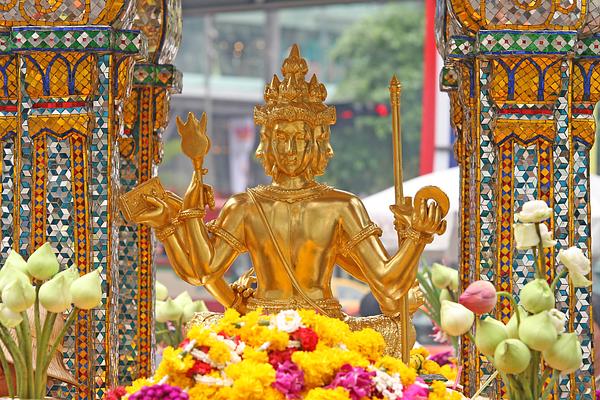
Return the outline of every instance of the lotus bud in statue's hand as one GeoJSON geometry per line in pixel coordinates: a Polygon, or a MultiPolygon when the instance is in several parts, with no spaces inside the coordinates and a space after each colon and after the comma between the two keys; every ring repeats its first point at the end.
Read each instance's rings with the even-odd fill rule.
{"type": "Polygon", "coordinates": [[[593,283],[585,277],[590,273],[591,267],[591,262],[583,253],[581,249],[573,246],[565,250],[560,250],[558,254],[557,260],[567,268],[570,280],[575,287],[587,287],[593,283]]]}
{"type": "Polygon", "coordinates": [[[102,281],[100,275],[101,268],[99,268],[75,280],[71,285],[70,290],[72,297],[73,304],[79,309],[86,310],[98,307],[102,301],[102,281]]]}
{"type": "Polygon", "coordinates": [[[175,321],[179,320],[182,316],[183,310],[171,299],[169,298],[165,301],[157,301],[155,313],[156,313],[156,321],[161,323],[165,323],[169,321],[175,321]]]}
{"type": "Polygon", "coordinates": [[[441,306],[441,327],[443,331],[452,336],[459,336],[464,334],[472,327],[474,320],[474,313],[462,305],[454,302],[443,300],[441,306]]]}
{"type": "Polygon", "coordinates": [[[52,279],[46,282],[40,287],[39,294],[39,300],[41,305],[47,310],[54,313],[61,313],[70,308],[72,301],[72,297],[70,287],[72,283],[69,279],[68,274],[58,274],[52,279]]]}
{"type": "Polygon", "coordinates": [[[521,306],[518,306],[516,313],[513,309],[513,314],[506,325],[509,338],[518,339],[519,337],[517,311],[519,314],[520,321],[523,321],[529,315],[525,309],[521,306]]]}
{"type": "Polygon", "coordinates": [[[520,213],[516,213],[516,216],[519,222],[528,223],[538,223],[543,221],[551,217],[553,213],[551,208],[547,205],[545,201],[541,200],[534,200],[525,202],[520,213]]]}
{"type": "Polygon", "coordinates": [[[157,281],[155,283],[155,290],[156,298],[157,300],[164,301],[168,296],[168,290],[166,286],[161,283],[157,281]]]}
{"type": "Polygon", "coordinates": [[[493,356],[496,348],[500,342],[508,339],[508,332],[506,326],[501,322],[491,317],[488,317],[477,321],[477,326],[475,339],[475,343],[478,350],[485,355],[489,356],[493,356]]]}
{"type": "Polygon", "coordinates": [[[567,319],[566,315],[562,312],[554,308],[548,311],[549,315],[551,318],[557,332],[559,334],[563,333],[565,330],[565,325],[567,321],[567,319]]]}
{"type": "Polygon", "coordinates": [[[459,296],[459,303],[463,305],[470,310],[479,315],[490,313],[496,305],[497,301],[497,295],[496,290],[493,284],[487,281],[481,280],[471,283],[463,293],[459,296]]]}
{"type": "Polygon", "coordinates": [[[542,353],[545,361],[549,366],[559,371],[563,374],[568,374],[573,372],[580,368],[582,364],[582,352],[581,345],[577,337],[576,333],[567,333],[561,335],[552,347],[542,353]]]}
{"type": "Polygon", "coordinates": [[[29,273],[27,267],[27,263],[19,253],[13,249],[14,250],[10,250],[9,254],[4,264],[3,269],[9,267],[9,268],[13,267],[18,270],[24,274],[28,276],[29,273]]]}
{"type": "Polygon", "coordinates": [[[451,285],[454,286],[454,282],[458,280],[458,271],[438,263],[433,263],[431,269],[431,278],[432,282],[437,288],[442,289],[450,288],[451,285]]]}
{"type": "Polygon", "coordinates": [[[27,261],[27,270],[31,276],[38,280],[44,281],[54,276],[59,271],[59,264],[50,244],[47,242],[34,251],[27,261]]]}
{"type": "Polygon", "coordinates": [[[518,374],[524,371],[528,367],[531,360],[531,353],[528,347],[521,341],[517,339],[508,339],[500,343],[499,343],[494,353],[494,365],[498,371],[507,374],[518,374]]]}
{"type": "Polygon", "coordinates": [[[188,304],[192,304],[193,302],[192,298],[191,297],[187,291],[185,291],[181,293],[173,300],[182,311],[188,304]]]}
{"type": "Polygon", "coordinates": [[[13,311],[19,313],[25,311],[35,303],[35,289],[28,281],[26,282],[21,279],[16,279],[7,286],[6,286],[2,293],[2,300],[5,305],[13,311]]]}
{"type": "Polygon", "coordinates": [[[519,328],[519,338],[533,350],[544,351],[550,348],[557,341],[557,332],[553,321],[548,311],[544,311],[528,317],[521,321],[519,328]]]}
{"type": "Polygon", "coordinates": [[[554,308],[555,304],[555,297],[546,280],[542,279],[536,279],[531,281],[524,286],[520,293],[520,304],[529,312],[535,314],[554,308]]]}
{"type": "Polygon", "coordinates": [[[13,328],[20,324],[23,319],[20,313],[17,313],[11,310],[4,304],[0,304],[0,324],[8,328],[13,328]]]}

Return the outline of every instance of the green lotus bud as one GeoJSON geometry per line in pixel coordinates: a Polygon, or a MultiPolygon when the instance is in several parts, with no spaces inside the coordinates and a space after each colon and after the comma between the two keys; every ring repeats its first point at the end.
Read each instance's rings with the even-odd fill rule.
{"type": "Polygon", "coordinates": [[[535,314],[552,309],[555,305],[555,298],[546,280],[542,279],[535,279],[524,286],[520,293],[520,304],[529,312],[535,314]]]}
{"type": "Polygon", "coordinates": [[[575,333],[566,333],[561,335],[555,343],[547,350],[542,353],[545,361],[549,366],[559,371],[563,374],[569,374],[580,368],[582,364],[582,352],[581,345],[575,333]]]}
{"type": "Polygon", "coordinates": [[[158,281],[156,281],[155,284],[155,289],[156,299],[162,301],[164,301],[168,296],[168,291],[167,287],[158,281]]]}
{"type": "Polygon", "coordinates": [[[442,289],[439,297],[440,302],[444,300],[448,301],[452,301],[452,298],[450,293],[448,289],[442,289]]]}
{"type": "Polygon", "coordinates": [[[41,305],[47,310],[54,313],[61,313],[70,308],[72,301],[72,297],[70,289],[71,283],[69,276],[63,273],[55,275],[57,276],[41,285],[39,292],[39,300],[41,305]]]}
{"type": "MultiPolygon", "coordinates": [[[[506,325],[509,338],[519,339],[518,325],[518,321],[516,312],[513,312],[513,314],[506,325]]],[[[518,310],[520,321],[523,321],[528,315],[527,311],[521,306],[518,306],[517,310],[518,310]]]]}
{"type": "Polygon", "coordinates": [[[459,303],[443,300],[441,306],[441,327],[443,331],[452,336],[459,336],[464,334],[472,327],[474,320],[474,313],[459,303]]]}
{"type": "Polygon", "coordinates": [[[521,321],[519,328],[519,338],[533,350],[544,351],[550,348],[556,341],[558,337],[554,322],[548,311],[543,311],[543,312],[530,316],[521,321]]]}
{"type": "Polygon", "coordinates": [[[0,292],[4,291],[4,288],[11,284],[15,280],[20,280],[25,283],[30,283],[29,277],[24,273],[19,270],[16,266],[12,265],[4,265],[0,271],[0,292]]]}
{"type": "Polygon", "coordinates": [[[203,301],[200,300],[195,302],[186,304],[184,308],[183,307],[182,320],[184,322],[189,322],[197,312],[200,312],[208,310],[207,309],[203,301]]]}
{"type": "Polygon", "coordinates": [[[75,265],[72,266],[60,272],[56,275],[55,275],[53,279],[55,279],[61,276],[65,277],[66,281],[69,285],[70,288],[70,286],[74,281],[80,277],[79,271],[75,265]]]}
{"type": "Polygon", "coordinates": [[[531,353],[528,347],[521,341],[517,339],[511,339],[509,338],[498,344],[494,353],[494,365],[497,370],[503,373],[514,374],[518,374],[524,371],[528,366],[531,360],[531,353]]]}
{"type": "Polygon", "coordinates": [[[187,291],[185,291],[181,293],[173,300],[182,311],[188,304],[194,303],[191,297],[187,291]]]}
{"type": "Polygon", "coordinates": [[[27,268],[29,275],[39,280],[44,281],[54,276],[59,271],[59,264],[50,244],[46,242],[36,250],[29,258],[27,262],[27,268]]]}
{"type": "Polygon", "coordinates": [[[28,275],[27,263],[19,253],[15,250],[11,250],[4,264],[3,268],[9,267],[14,267],[21,272],[26,275],[28,275]]]}
{"type": "Polygon", "coordinates": [[[182,316],[183,310],[171,299],[169,298],[165,301],[156,301],[156,321],[159,322],[164,323],[168,321],[178,321],[182,316]]]}
{"type": "Polygon", "coordinates": [[[25,311],[35,303],[35,289],[28,281],[26,282],[20,279],[15,279],[2,291],[2,300],[5,305],[13,311],[19,313],[25,311]]]}
{"type": "Polygon", "coordinates": [[[20,313],[17,313],[8,308],[5,304],[0,304],[0,324],[8,328],[13,328],[17,326],[21,323],[23,319],[20,313]]]}
{"type": "Polygon", "coordinates": [[[438,263],[433,263],[431,269],[431,278],[432,282],[436,287],[440,289],[444,289],[456,284],[456,289],[453,290],[458,289],[458,271],[438,263]]]}
{"type": "Polygon", "coordinates": [[[78,278],[71,284],[70,290],[72,297],[73,304],[79,309],[86,310],[98,307],[102,301],[102,280],[100,276],[101,267],[78,278]]]}
{"type": "Polygon", "coordinates": [[[494,355],[495,350],[498,344],[508,338],[508,332],[506,326],[501,322],[493,318],[489,317],[477,321],[477,326],[475,339],[475,343],[480,352],[486,355],[490,356],[494,355]]]}

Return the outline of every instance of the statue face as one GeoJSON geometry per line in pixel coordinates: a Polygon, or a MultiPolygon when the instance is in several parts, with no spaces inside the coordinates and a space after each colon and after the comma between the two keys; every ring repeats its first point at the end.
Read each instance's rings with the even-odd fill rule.
{"type": "Polygon", "coordinates": [[[282,121],[275,124],[271,137],[271,147],[276,165],[279,171],[289,176],[296,176],[302,173],[307,167],[310,161],[310,151],[313,139],[311,129],[309,125],[301,121],[287,122],[282,121]]]}

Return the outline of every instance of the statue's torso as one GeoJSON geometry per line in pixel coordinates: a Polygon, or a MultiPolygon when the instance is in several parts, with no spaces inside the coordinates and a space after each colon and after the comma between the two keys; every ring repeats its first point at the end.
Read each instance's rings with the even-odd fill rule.
{"type": "MultiPolygon", "coordinates": [[[[344,214],[352,195],[347,193],[328,188],[317,193],[292,201],[286,201],[267,191],[254,190],[255,198],[260,204],[282,252],[302,288],[313,299],[332,298],[330,284],[333,270],[338,253],[343,240],[342,226],[344,214]]],[[[245,194],[239,197],[244,204],[244,243],[247,248],[257,275],[258,283],[256,297],[266,299],[276,299],[297,298],[298,294],[294,289],[284,265],[270,237],[267,229],[254,203],[245,194]]]]}

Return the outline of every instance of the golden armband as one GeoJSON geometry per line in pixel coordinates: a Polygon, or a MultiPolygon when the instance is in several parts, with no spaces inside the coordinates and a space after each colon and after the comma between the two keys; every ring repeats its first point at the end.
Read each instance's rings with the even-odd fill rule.
{"type": "Polygon", "coordinates": [[[176,225],[174,224],[170,224],[156,230],[156,236],[159,241],[164,242],[165,242],[168,237],[174,234],[176,229],[176,225]]]}
{"type": "Polygon", "coordinates": [[[179,213],[177,217],[177,223],[183,223],[185,220],[189,219],[200,218],[200,219],[204,218],[204,217],[206,213],[204,209],[196,208],[192,209],[181,210],[179,213]]]}
{"type": "Polygon", "coordinates": [[[230,233],[224,229],[216,225],[215,221],[210,221],[206,226],[208,231],[215,236],[216,236],[223,240],[237,252],[239,253],[243,253],[247,251],[246,247],[237,239],[230,233]]]}
{"type": "Polygon", "coordinates": [[[382,236],[382,230],[375,224],[371,222],[371,223],[364,228],[355,235],[348,241],[343,245],[340,251],[342,255],[348,254],[357,244],[372,235],[382,236]]]}
{"type": "Polygon", "coordinates": [[[432,242],[433,240],[433,235],[429,234],[426,234],[415,230],[411,227],[410,227],[403,231],[402,231],[400,235],[401,235],[402,239],[411,239],[413,242],[418,243],[424,243],[428,244],[432,242]]]}

